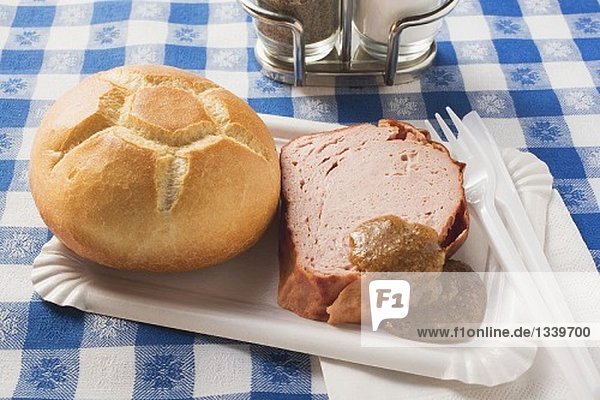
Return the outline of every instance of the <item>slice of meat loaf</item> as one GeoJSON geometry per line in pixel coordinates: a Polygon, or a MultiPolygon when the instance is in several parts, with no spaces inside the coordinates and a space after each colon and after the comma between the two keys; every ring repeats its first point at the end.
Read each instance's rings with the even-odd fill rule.
{"type": "Polygon", "coordinates": [[[395,215],[409,222],[427,225],[437,232],[440,245],[449,257],[465,241],[468,229],[468,217],[463,187],[463,164],[453,160],[444,146],[430,140],[428,133],[409,124],[392,120],[381,120],[378,126],[367,124],[301,137],[285,145],[281,153],[282,183],[282,214],[279,251],[280,263],[279,305],[303,317],[335,323],[359,322],[360,302],[355,300],[339,304],[344,298],[356,296],[360,273],[350,261],[348,235],[362,222],[384,215],[395,215]],[[348,286],[348,294],[341,293],[348,286]]]}

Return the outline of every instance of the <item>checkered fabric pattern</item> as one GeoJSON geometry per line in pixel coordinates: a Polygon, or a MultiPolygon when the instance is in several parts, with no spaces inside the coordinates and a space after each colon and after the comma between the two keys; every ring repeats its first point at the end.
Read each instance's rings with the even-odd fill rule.
{"type": "Polygon", "coordinates": [[[439,52],[434,65],[417,81],[398,87],[298,88],[276,83],[262,76],[252,53],[256,38],[250,20],[233,1],[73,1],[31,0],[0,0],[0,398],[51,399],[89,398],[182,399],[327,399],[324,387],[310,356],[275,349],[176,331],[89,314],[44,303],[32,292],[29,275],[32,261],[51,235],[37,214],[27,184],[28,156],[36,127],[53,100],[88,74],[128,63],[164,63],[197,72],[225,86],[246,100],[259,112],[344,123],[374,121],[384,116],[416,121],[430,118],[448,104],[461,114],[475,109],[483,116],[500,144],[529,150],[548,163],[558,188],[596,261],[600,267],[600,9],[597,0],[463,0],[445,23],[439,37],[439,52]]]}

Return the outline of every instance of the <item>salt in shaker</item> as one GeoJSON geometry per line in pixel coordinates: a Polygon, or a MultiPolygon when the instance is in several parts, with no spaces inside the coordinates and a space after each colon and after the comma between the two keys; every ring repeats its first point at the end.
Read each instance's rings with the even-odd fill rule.
{"type": "MultiPolygon", "coordinates": [[[[441,4],[441,0],[355,0],[353,23],[359,34],[360,45],[370,55],[378,59],[385,60],[387,52],[388,37],[391,25],[399,19],[424,13],[438,8],[441,4]]],[[[441,20],[422,26],[409,28],[401,33],[398,61],[402,62],[414,60],[427,53],[436,36],[442,24],[441,20]]]]}

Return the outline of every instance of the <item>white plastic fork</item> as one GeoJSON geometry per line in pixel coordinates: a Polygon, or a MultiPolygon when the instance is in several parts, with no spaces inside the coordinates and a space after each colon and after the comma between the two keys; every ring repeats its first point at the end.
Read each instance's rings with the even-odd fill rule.
{"type": "MultiPolygon", "coordinates": [[[[521,297],[530,301],[533,309],[547,321],[565,323],[557,316],[564,316],[564,309],[553,307],[552,299],[547,298],[533,280],[496,208],[495,202],[496,188],[496,173],[493,166],[476,140],[452,110],[447,108],[450,117],[460,133],[458,140],[440,115],[436,113],[436,118],[449,143],[453,156],[466,164],[464,184],[468,201],[477,215],[487,235],[494,254],[506,272],[519,272],[518,277],[513,274],[508,274],[511,282],[521,297]]],[[[600,398],[599,380],[595,382],[585,379],[597,374],[594,364],[589,364],[587,359],[579,349],[554,347],[547,349],[560,367],[577,398],[594,399],[600,398]]],[[[439,138],[433,127],[427,122],[432,135],[439,138]]]]}
{"type": "MultiPolygon", "coordinates": [[[[459,137],[462,137],[469,149],[476,149],[487,170],[492,171],[498,180],[495,198],[501,213],[511,228],[512,236],[524,259],[528,271],[554,273],[540,243],[530,238],[535,237],[535,231],[532,226],[514,185],[504,164],[497,145],[478,114],[474,112],[471,118],[481,130],[479,139],[473,133],[449,107],[447,111],[459,132],[459,137]],[[498,162],[495,167],[493,161],[498,162]]],[[[563,317],[562,323],[574,321],[572,314],[557,282],[552,275],[544,280],[544,284],[537,286],[547,307],[563,317]]],[[[588,349],[584,348],[569,348],[578,363],[578,373],[587,381],[587,386],[597,393],[600,393],[600,375],[588,349]]]]}

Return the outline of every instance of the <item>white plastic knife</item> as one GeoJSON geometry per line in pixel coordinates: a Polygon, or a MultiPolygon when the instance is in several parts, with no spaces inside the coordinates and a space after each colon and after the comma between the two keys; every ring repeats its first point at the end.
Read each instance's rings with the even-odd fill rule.
{"type": "MultiPolygon", "coordinates": [[[[494,164],[497,178],[496,193],[496,201],[499,209],[504,218],[529,272],[553,272],[541,245],[535,238],[536,233],[528,218],[527,214],[504,162],[496,142],[477,112],[471,112],[462,119],[472,132],[478,132],[477,138],[480,142],[494,164]]],[[[573,348],[569,349],[576,357],[579,364],[579,371],[593,392],[600,398],[600,375],[587,348],[573,348]]],[[[540,290],[542,297],[546,300],[551,300],[548,306],[553,307],[562,315],[566,317],[565,324],[573,320],[571,312],[555,279],[546,279],[548,285],[540,290]]]]}

